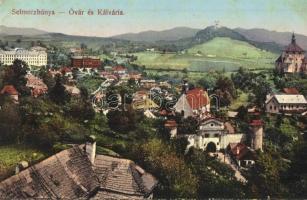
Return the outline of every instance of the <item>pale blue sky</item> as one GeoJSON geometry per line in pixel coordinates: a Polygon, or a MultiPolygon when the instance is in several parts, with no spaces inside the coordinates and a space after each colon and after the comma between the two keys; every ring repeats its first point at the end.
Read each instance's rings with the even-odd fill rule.
{"type": "Polygon", "coordinates": [[[203,28],[214,23],[215,20],[219,20],[221,25],[233,28],[237,27],[248,28],[265,28],[270,30],[283,31],[292,31],[307,35],[307,0],[0,0],[0,25],[19,27],[32,27],[54,32],[61,32],[69,34],[99,36],[107,36],[130,32],[138,32],[148,30],[162,30],[180,26],[184,26],[196,28],[203,28]],[[98,8],[105,9],[120,9],[124,11],[125,16],[70,16],[68,12],[70,8],[87,10],[92,8],[95,12],[98,8]],[[12,16],[11,9],[39,9],[54,10],[57,12],[66,12],[63,14],[58,14],[55,16],[12,16]]]}

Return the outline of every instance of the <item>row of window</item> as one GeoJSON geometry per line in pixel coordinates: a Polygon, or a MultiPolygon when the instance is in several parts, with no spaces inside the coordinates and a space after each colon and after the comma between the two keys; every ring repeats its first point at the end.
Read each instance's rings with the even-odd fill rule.
{"type": "MultiPolygon", "coordinates": [[[[297,105],[292,105],[288,104],[290,105],[282,105],[278,108],[283,109],[288,109],[286,108],[291,109],[295,109],[296,108],[297,109],[301,106],[297,105]]],[[[277,107],[275,106],[270,106],[270,110],[272,110],[274,107],[274,110],[277,110],[277,107]]]]}

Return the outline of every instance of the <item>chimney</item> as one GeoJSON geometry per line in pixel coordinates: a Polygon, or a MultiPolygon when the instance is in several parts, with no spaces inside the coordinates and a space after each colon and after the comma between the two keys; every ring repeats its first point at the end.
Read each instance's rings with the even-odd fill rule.
{"type": "Polygon", "coordinates": [[[87,140],[85,144],[85,151],[92,164],[94,164],[96,153],[96,137],[93,135],[91,135],[87,137],[87,140]]]}
{"type": "Polygon", "coordinates": [[[187,80],[185,79],[183,80],[182,89],[182,94],[186,94],[189,89],[189,85],[187,80]]]}
{"type": "Polygon", "coordinates": [[[236,147],[236,155],[239,155],[240,151],[239,147],[236,147]]]}
{"type": "Polygon", "coordinates": [[[17,174],[28,167],[29,165],[27,161],[21,161],[21,162],[17,164],[15,170],[15,174],[17,174]]]}

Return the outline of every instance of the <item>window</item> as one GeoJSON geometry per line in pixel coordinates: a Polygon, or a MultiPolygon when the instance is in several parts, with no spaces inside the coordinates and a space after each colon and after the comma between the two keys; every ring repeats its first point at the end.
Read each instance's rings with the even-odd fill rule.
{"type": "Polygon", "coordinates": [[[214,137],[219,137],[219,134],[214,134],[214,137]]]}
{"type": "Polygon", "coordinates": [[[209,138],[209,134],[205,134],[205,138],[209,138]]]}

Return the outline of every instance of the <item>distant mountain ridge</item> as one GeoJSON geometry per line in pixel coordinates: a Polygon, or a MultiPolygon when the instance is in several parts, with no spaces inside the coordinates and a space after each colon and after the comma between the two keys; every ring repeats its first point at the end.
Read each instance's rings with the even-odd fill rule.
{"type": "MultiPolygon", "coordinates": [[[[247,38],[248,40],[253,41],[260,42],[264,42],[268,43],[272,42],[282,45],[280,46],[285,46],[289,44],[291,39],[292,33],[290,32],[280,32],[257,28],[251,29],[236,28],[234,30],[247,38]]],[[[297,42],[303,49],[307,50],[307,36],[300,34],[295,34],[297,42]]]]}
{"type": "MultiPolygon", "coordinates": [[[[186,27],[178,27],[161,31],[146,31],[138,33],[130,33],[118,35],[110,37],[97,37],[85,36],[71,35],[60,33],[55,33],[37,29],[35,28],[25,28],[9,27],[0,25],[0,36],[21,36],[35,37],[53,40],[53,39],[62,40],[73,40],[81,42],[96,41],[102,41],[101,44],[113,42],[115,41],[123,44],[131,42],[140,42],[149,46],[156,47],[159,49],[168,49],[183,50],[191,47],[194,45],[208,41],[216,37],[226,37],[237,40],[247,42],[261,49],[267,50],[273,52],[278,53],[290,42],[292,32],[277,32],[259,28],[251,29],[237,28],[233,29],[225,27],[221,27],[209,26],[203,29],[199,29],[186,27]]],[[[304,49],[307,50],[307,36],[299,34],[296,34],[297,43],[304,49]]]]}
{"type": "Polygon", "coordinates": [[[33,28],[23,28],[13,27],[9,27],[2,25],[0,25],[0,35],[19,35],[30,36],[46,34],[49,32],[45,31],[33,28]]]}
{"type": "Polygon", "coordinates": [[[185,38],[187,38],[195,35],[200,29],[189,28],[187,27],[177,27],[175,28],[169,29],[161,31],[151,31],[153,30],[136,33],[132,33],[122,34],[114,36],[112,36],[112,38],[128,40],[133,41],[139,41],[152,42],[164,40],[165,41],[172,41],[179,40],[185,38]]]}
{"type": "MultiPolygon", "coordinates": [[[[193,29],[186,27],[180,27],[162,31],[148,31],[137,33],[131,33],[114,36],[112,38],[134,41],[143,42],[152,42],[165,43],[165,45],[177,45],[180,49],[188,47],[192,45],[201,43],[212,39],[216,37],[229,37],[229,38],[248,42],[259,48],[274,52],[279,52],[282,48],[290,43],[291,36],[292,32],[280,32],[257,28],[253,29],[248,29],[238,28],[232,29],[225,27],[221,27],[209,26],[203,29],[193,29]]],[[[296,34],[297,42],[303,49],[307,50],[307,36],[299,34],[296,34]]]]}

